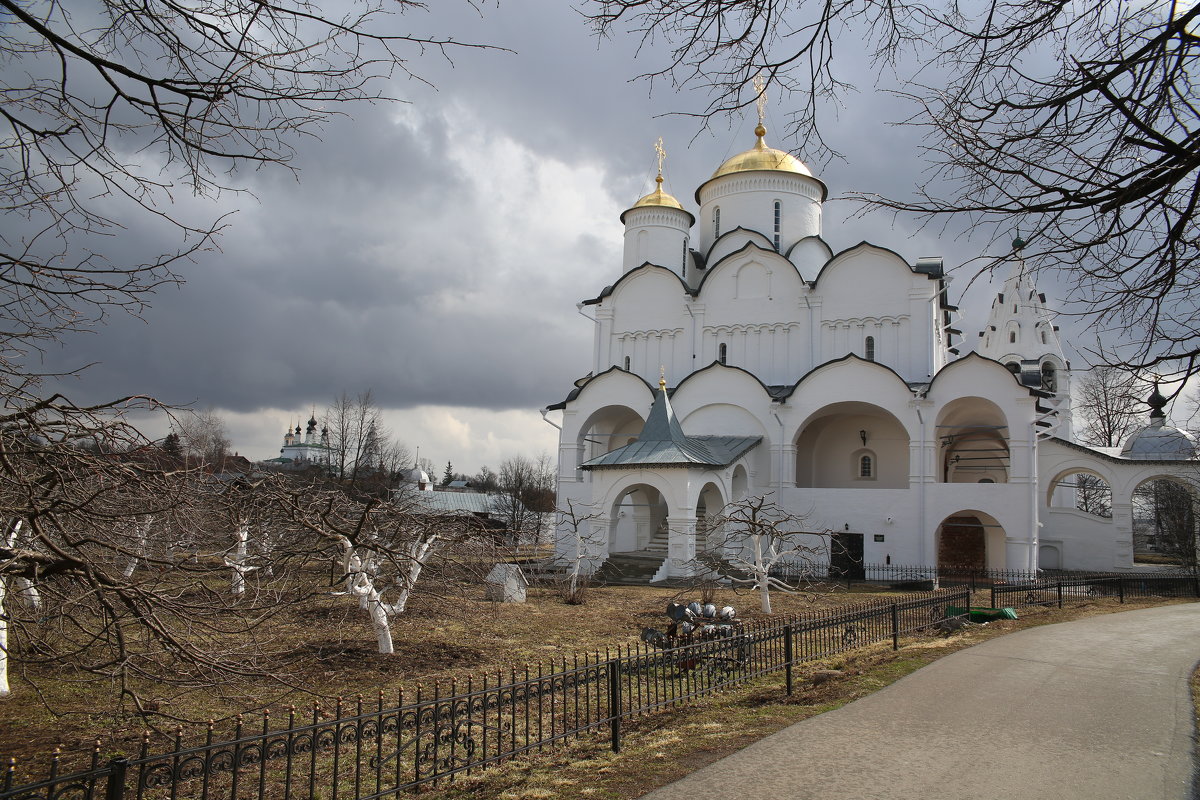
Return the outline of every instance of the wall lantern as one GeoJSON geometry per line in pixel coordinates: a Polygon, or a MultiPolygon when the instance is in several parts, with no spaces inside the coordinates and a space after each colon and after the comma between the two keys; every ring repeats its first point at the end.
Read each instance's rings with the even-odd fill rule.
{"type": "Polygon", "coordinates": [[[859,430],[859,435],[864,447],[866,445],[868,438],[868,432],[864,429],[859,430]]]}

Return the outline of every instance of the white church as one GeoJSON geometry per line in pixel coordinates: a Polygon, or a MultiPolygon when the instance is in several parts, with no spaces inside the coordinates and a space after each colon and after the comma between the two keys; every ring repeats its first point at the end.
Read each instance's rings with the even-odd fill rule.
{"type": "MultiPolygon", "coordinates": [[[[826,187],[799,159],[767,145],[761,120],[753,148],[727,159],[695,192],[696,214],[662,189],[661,150],[658,187],[621,215],[625,230],[623,263],[610,284],[580,306],[595,320],[592,368],[552,410],[562,411],[557,502],[587,518],[580,533],[592,568],[618,557],[648,560],[655,580],[686,577],[697,571],[697,556],[718,546],[711,522],[730,501],[764,494],[816,531],[829,531],[852,562],[901,565],[949,565],[1021,570],[1042,568],[1121,570],[1132,569],[1133,491],[1148,480],[1193,472],[1196,449],[1190,436],[1166,425],[1158,402],[1146,427],[1120,449],[1089,448],[1072,442],[1069,368],[1044,298],[1026,272],[1015,241],[1010,276],[996,299],[973,352],[960,356],[960,336],[940,257],[909,260],[891,249],[866,242],[835,254],[821,237],[826,187]],[[1081,510],[1075,488],[1081,475],[1109,492],[1102,514],[1081,510]]],[[[579,538],[564,526],[557,540],[570,552],[579,538]]]]}

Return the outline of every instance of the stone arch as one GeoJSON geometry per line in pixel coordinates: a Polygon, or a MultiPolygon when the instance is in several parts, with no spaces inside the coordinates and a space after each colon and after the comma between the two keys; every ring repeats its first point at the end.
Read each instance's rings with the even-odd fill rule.
{"type": "Polygon", "coordinates": [[[738,464],[734,470],[731,483],[731,494],[730,501],[733,502],[741,500],[747,497],[749,492],[749,477],[747,469],[744,464],[738,464]]]}
{"type": "Polygon", "coordinates": [[[577,438],[577,456],[576,471],[584,463],[625,445],[639,434],[644,424],[644,418],[630,407],[622,405],[608,405],[595,410],[579,428],[577,438]]]}
{"type": "Polygon", "coordinates": [[[1134,486],[1131,496],[1133,550],[1135,559],[1151,554],[1175,558],[1184,566],[1192,566],[1197,563],[1200,547],[1200,487],[1194,479],[1167,473],[1147,475],[1134,486]]]}
{"type": "Polygon", "coordinates": [[[942,520],[937,529],[937,563],[939,567],[967,567],[975,569],[1003,568],[1005,564],[1005,531],[994,516],[972,509],[965,509],[949,515],[942,520]]]}
{"type": "Polygon", "coordinates": [[[697,545],[697,551],[710,552],[720,548],[722,544],[720,527],[718,521],[726,505],[726,501],[719,486],[714,481],[709,481],[701,489],[698,495],[695,512],[696,519],[697,545]]]}
{"type": "Polygon", "coordinates": [[[609,518],[608,553],[656,552],[660,551],[665,558],[668,538],[668,502],[664,493],[651,483],[634,482],[617,491],[605,506],[609,518]]]}
{"type": "Polygon", "coordinates": [[[770,294],[770,272],[764,265],[756,261],[750,261],[739,268],[735,275],[736,299],[766,299],[770,294]]]}
{"type": "Polygon", "coordinates": [[[907,488],[909,484],[909,435],[899,419],[882,407],[859,401],[846,401],[825,406],[812,414],[799,429],[794,439],[796,450],[796,486],[807,488],[907,488]],[[870,453],[874,477],[864,480],[858,476],[861,455],[870,453]]]}
{"type": "Polygon", "coordinates": [[[1009,432],[1005,413],[997,404],[985,398],[968,396],[957,398],[943,406],[936,418],[940,472],[939,479],[945,483],[979,483],[981,478],[991,478],[994,483],[1008,483],[1010,463],[1009,432]]]}
{"type": "Polygon", "coordinates": [[[1047,508],[1075,510],[1106,519],[1112,519],[1113,492],[1108,478],[1097,471],[1083,467],[1070,467],[1062,470],[1048,482],[1045,498],[1047,508]]]}

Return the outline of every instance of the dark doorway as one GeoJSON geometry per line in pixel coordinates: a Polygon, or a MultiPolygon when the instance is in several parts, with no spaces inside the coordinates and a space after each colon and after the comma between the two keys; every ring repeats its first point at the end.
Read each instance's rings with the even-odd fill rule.
{"type": "Polygon", "coordinates": [[[957,516],[947,518],[942,525],[938,545],[938,567],[964,567],[972,569],[986,569],[986,555],[985,532],[982,522],[976,516],[957,516]]]}
{"type": "Polygon", "coordinates": [[[864,547],[864,534],[847,532],[836,532],[831,534],[830,545],[830,577],[845,580],[865,580],[865,568],[863,563],[864,547]]]}

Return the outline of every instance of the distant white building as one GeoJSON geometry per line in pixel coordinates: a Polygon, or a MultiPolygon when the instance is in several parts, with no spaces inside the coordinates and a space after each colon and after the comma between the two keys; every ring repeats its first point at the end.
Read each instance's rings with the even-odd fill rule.
{"type": "Polygon", "coordinates": [[[301,427],[297,425],[294,431],[288,428],[285,434],[279,457],[267,460],[263,463],[286,469],[303,469],[315,466],[324,469],[330,468],[333,463],[328,427],[323,427],[318,434],[317,421],[313,415],[308,421],[306,430],[302,433],[301,427]]]}
{"type": "Polygon", "coordinates": [[[654,579],[691,575],[698,552],[718,545],[711,520],[732,500],[765,493],[819,530],[830,530],[846,551],[868,563],[957,564],[1028,570],[1039,567],[1126,569],[1132,567],[1132,490],[1153,475],[1184,475],[1193,470],[1194,444],[1180,431],[1165,437],[1161,418],[1135,437],[1128,452],[1111,453],[1072,443],[1070,420],[1071,374],[1043,295],[1032,284],[1015,241],[1011,275],[994,303],[976,352],[960,357],[956,316],[940,257],[907,260],[895,251],[865,242],[835,254],[821,237],[826,187],[800,160],[767,145],[761,123],[752,148],[725,161],[695,192],[695,215],[659,186],[623,213],[625,256],[611,283],[582,305],[596,321],[591,369],[554,408],[562,412],[558,480],[559,508],[572,504],[589,512],[586,554],[594,568],[616,553],[660,560],[654,579]],[[1079,511],[1072,481],[1080,473],[1102,479],[1111,490],[1109,517],[1079,511]]]}

